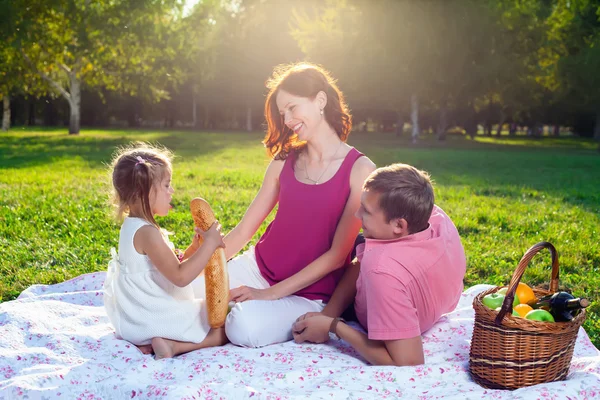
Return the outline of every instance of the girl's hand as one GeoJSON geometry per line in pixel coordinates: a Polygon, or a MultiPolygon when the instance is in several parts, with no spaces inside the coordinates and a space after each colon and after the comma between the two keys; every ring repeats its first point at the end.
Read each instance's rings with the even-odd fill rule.
{"type": "MultiPolygon", "coordinates": [[[[195,227],[195,233],[203,238],[204,244],[208,244],[215,247],[215,249],[221,247],[225,248],[225,244],[223,240],[224,235],[221,232],[221,224],[216,220],[206,232],[201,230],[202,229],[195,227]]],[[[196,240],[196,236],[194,239],[196,240]]]]}
{"type": "Polygon", "coordinates": [[[230,300],[237,303],[242,302],[249,300],[275,300],[274,296],[271,293],[270,288],[264,289],[258,289],[246,286],[242,286],[230,290],[230,300]]]}

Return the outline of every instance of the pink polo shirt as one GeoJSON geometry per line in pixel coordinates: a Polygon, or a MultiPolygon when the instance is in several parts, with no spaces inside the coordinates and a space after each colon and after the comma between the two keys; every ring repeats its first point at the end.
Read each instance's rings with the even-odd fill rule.
{"type": "Polygon", "coordinates": [[[406,339],[418,336],[432,327],[439,318],[456,307],[463,289],[463,280],[466,270],[466,258],[457,229],[447,215],[435,205],[429,221],[429,226],[426,230],[395,240],[381,240],[369,239],[357,249],[358,258],[361,264],[355,301],[355,311],[360,324],[367,330],[369,339],[376,340],[389,340],[406,339]]]}

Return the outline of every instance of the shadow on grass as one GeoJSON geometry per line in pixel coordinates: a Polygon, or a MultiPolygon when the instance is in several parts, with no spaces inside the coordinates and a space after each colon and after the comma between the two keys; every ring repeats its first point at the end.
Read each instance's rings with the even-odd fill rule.
{"type": "Polygon", "coordinates": [[[600,156],[593,150],[583,150],[579,148],[533,147],[517,147],[510,145],[498,145],[456,139],[447,141],[445,145],[434,140],[431,147],[424,143],[414,146],[408,140],[377,136],[370,141],[368,137],[358,135],[351,142],[360,150],[367,155],[379,166],[395,163],[406,163],[429,172],[434,181],[443,185],[466,186],[476,195],[517,199],[526,196],[534,198],[545,196],[560,198],[565,202],[585,209],[600,215],[600,156]]]}
{"type": "Polygon", "coordinates": [[[560,151],[565,150],[573,152],[578,151],[588,154],[598,154],[598,142],[590,138],[583,138],[572,136],[555,137],[549,136],[536,137],[518,136],[510,136],[504,135],[499,137],[478,135],[474,140],[464,135],[448,135],[445,140],[439,141],[435,136],[430,134],[422,135],[416,143],[412,143],[410,135],[397,136],[391,133],[373,133],[353,132],[350,137],[351,141],[362,142],[368,142],[382,146],[388,146],[418,149],[425,148],[485,150],[516,151],[560,151]]]}
{"type": "MultiPolygon", "coordinates": [[[[510,138],[523,142],[523,146],[508,145],[466,140],[462,137],[450,137],[443,143],[427,136],[417,145],[412,145],[407,137],[398,138],[389,134],[365,134],[355,133],[350,138],[350,143],[366,154],[379,166],[400,162],[408,163],[431,173],[435,181],[445,185],[462,185],[470,187],[475,194],[483,196],[518,198],[524,195],[533,197],[547,195],[560,198],[567,203],[579,206],[595,213],[600,213],[600,158],[595,151],[578,147],[560,147],[562,143],[578,143],[576,138],[547,138],[527,140],[523,138],[510,138]],[[552,143],[559,147],[537,146],[540,140],[552,143]]],[[[44,165],[63,159],[81,158],[94,167],[102,167],[110,161],[116,149],[136,141],[146,141],[163,145],[175,152],[180,158],[192,158],[217,152],[226,148],[242,149],[259,145],[263,133],[172,131],[116,130],[85,131],[80,135],[72,136],[57,130],[41,130],[0,134],[0,169],[21,168],[44,165]]]]}
{"type": "Polygon", "coordinates": [[[149,142],[167,147],[181,157],[195,157],[216,152],[225,148],[250,146],[254,146],[260,143],[260,136],[255,134],[237,133],[179,132],[168,131],[162,132],[131,131],[123,132],[103,131],[100,135],[82,133],[81,135],[69,135],[56,132],[23,135],[15,134],[5,134],[0,137],[0,169],[14,169],[41,166],[65,159],[81,158],[87,162],[93,167],[101,167],[110,162],[117,148],[139,141],[149,142]]]}

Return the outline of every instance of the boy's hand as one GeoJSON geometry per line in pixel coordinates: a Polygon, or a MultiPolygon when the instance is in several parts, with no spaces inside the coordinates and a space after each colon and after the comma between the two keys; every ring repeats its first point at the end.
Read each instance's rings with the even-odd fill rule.
{"type": "Polygon", "coordinates": [[[312,317],[321,315],[325,315],[324,313],[320,312],[309,312],[307,313],[306,313],[297,318],[298,319],[294,322],[298,322],[304,320],[304,319],[312,317]]]}
{"type": "Polygon", "coordinates": [[[329,329],[333,320],[333,318],[325,316],[320,313],[315,313],[315,315],[303,319],[294,323],[292,327],[293,336],[296,343],[301,343],[306,341],[314,343],[323,343],[329,340],[329,329]]]}
{"type": "MultiPolygon", "coordinates": [[[[203,238],[204,244],[208,244],[217,248],[221,247],[225,248],[225,244],[223,240],[224,235],[221,231],[221,226],[219,222],[215,221],[207,231],[203,231],[199,228],[195,227],[196,234],[203,238]]],[[[194,240],[199,240],[199,237],[194,236],[194,240]]]]}

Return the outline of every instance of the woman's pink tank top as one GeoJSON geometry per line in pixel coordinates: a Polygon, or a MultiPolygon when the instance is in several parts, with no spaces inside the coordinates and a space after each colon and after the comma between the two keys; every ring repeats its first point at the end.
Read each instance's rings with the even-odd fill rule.
{"type": "MultiPolygon", "coordinates": [[[[294,169],[296,154],[292,152],[288,157],[280,174],[279,203],[278,210],[275,217],[255,247],[256,259],[261,273],[268,282],[273,285],[295,274],[330,249],[336,229],[343,212],[350,193],[350,175],[354,162],[363,155],[353,147],[346,156],[337,172],[330,180],[318,185],[312,185],[299,182],[294,175],[294,169]]],[[[328,301],[345,269],[341,268],[294,294],[313,300],[328,301]]]]}

